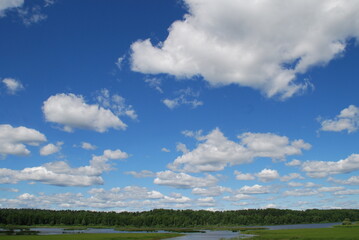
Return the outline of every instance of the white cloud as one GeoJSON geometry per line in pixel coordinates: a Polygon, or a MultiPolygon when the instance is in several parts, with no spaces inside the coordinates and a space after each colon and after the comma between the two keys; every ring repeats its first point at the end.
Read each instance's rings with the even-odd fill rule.
{"type": "Polygon", "coordinates": [[[239,136],[240,142],[236,143],[227,139],[220,130],[216,128],[206,136],[201,137],[200,143],[198,145],[194,150],[190,151],[175,159],[173,163],[169,164],[168,167],[172,170],[190,172],[215,171],[223,170],[228,165],[235,165],[252,162],[254,158],[261,157],[268,157],[274,159],[285,159],[286,156],[291,155],[301,154],[302,149],[309,149],[310,145],[301,140],[297,140],[290,142],[287,137],[277,135],[269,133],[245,133],[239,136]]]}
{"type": "Polygon", "coordinates": [[[151,171],[147,170],[143,170],[139,172],[133,171],[126,172],[126,174],[132,175],[133,176],[137,178],[155,177],[157,175],[151,171]]]}
{"type": "Polygon", "coordinates": [[[3,84],[5,84],[6,87],[9,94],[15,94],[20,91],[24,89],[24,88],[21,82],[18,80],[11,78],[6,78],[2,80],[3,84]]]}
{"type": "Polygon", "coordinates": [[[50,162],[40,166],[27,168],[20,170],[13,170],[4,168],[0,169],[0,183],[5,184],[13,184],[22,181],[30,181],[41,182],[41,183],[59,186],[87,186],[103,184],[104,182],[101,176],[104,172],[112,170],[111,166],[108,162],[113,156],[105,154],[106,150],[102,156],[93,156],[90,161],[90,165],[76,168],[72,168],[65,161],[50,162]]]}
{"type": "Polygon", "coordinates": [[[181,105],[189,105],[193,108],[197,108],[199,106],[203,105],[203,102],[197,99],[199,97],[199,93],[198,92],[194,92],[191,88],[186,88],[188,89],[182,89],[178,91],[177,92],[177,93],[179,96],[173,99],[166,99],[162,100],[162,101],[168,108],[173,109],[181,105]]]}
{"type": "Polygon", "coordinates": [[[170,150],[164,147],[160,150],[163,152],[170,152],[170,150]]]}
{"type": "Polygon", "coordinates": [[[263,182],[269,182],[280,178],[279,173],[278,174],[277,170],[267,169],[263,169],[262,171],[256,174],[256,175],[262,183],[263,182]]]}
{"type": "Polygon", "coordinates": [[[359,185],[359,176],[353,176],[346,180],[343,180],[335,179],[331,177],[328,178],[328,181],[330,181],[341,184],[350,185],[359,185]]]}
{"type": "Polygon", "coordinates": [[[338,195],[358,195],[359,193],[359,189],[348,189],[350,190],[345,190],[336,192],[333,194],[338,195]]]}
{"type": "Polygon", "coordinates": [[[325,177],[329,175],[338,174],[349,173],[354,171],[359,170],[359,154],[353,154],[348,157],[348,158],[340,160],[336,162],[332,161],[307,161],[302,164],[302,169],[307,175],[311,177],[320,178],[325,177]]]}
{"type": "Polygon", "coordinates": [[[166,40],[154,46],[149,39],[139,40],[132,44],[132,70],[149,74],[167,73],[175,76],[188,78],[200,75],[212,85],[217,86],[226,85],[234,83],[243,86],[251,87],[259,90],[269,97],[277,95],[283,98],[287,98],[298,92],[306,89],[310,84],[305,80],[298,79],[297,76],[306,73],[312,66],[323,66],[345,50],[347,41],[352,37],[359,38],[359,24],[356,20],[359,7],[355,1],[320,0],[314,1],[284,1],[278,0],[268,1],[196,0],[185,0],[189,13],[184,16],[184,20],[175,21],[169,29],[169,34],[166,40]]]}
{"type": "Polygon", "coordinates": [[[87,104],[82,96],[77,96],[73,94],[66,94],[62,93],[49,97],[44,103],[42,109],[46,119],[46,121],[60,124],[64,125],[64,130],[70,132],[75,128],[86,129],[93,130],[99,132],[106,132],[109,128],[120,129],[126,129],[127,125],[123,123],[120,119],[109,110],[102,107],[96,104],[92,105],[87,104]]]}
{"type": "Polygon", "coordinates": [[[163,91],[161,87],[162,82],[161,79],[157,78],[146,78],[145,81],[150,87],[155,89],[156,90],[161,93],[163,93],[163,91]]]}
{"type": "Polygon", "coordinates": [[[57,142],[56,145],[49,143],[51,144],[48,144],[40,149],[40,155],[45,156],[53,154],[60,151],[61,149],[62,144],[63,146],[63,142],[57,142]]]}
{"type": "Polygon", "coordinates": [[[123,63],[125,59],[125,56],[121,56],[123,57],[119,57],[116,62],[117,63],[115,63],[117,67],[121,70],[122,68],[123,63]]]}
{"type": "Polygon", "coordinates": [[[211,175],[206,175],[206,176],[202,178],[200,177],[196,177],[189,175],[185,173],[176,173],[168,170],[166,171],[159,172],[158,171],[157,176],[154,180],[154,183],[160,185],[170,186],[176,188],[182,189],[195,188],[209,187],[214,185],[218,182],[217,178],[211,175]]]}
{"type": "Polygon", "coordinates": [[[210,197],[219,196],[224,193],[226,192],[230,192],[233,191],[229,188],[221,186],[213,186],[215,187],[203,188],[198,188],[200,187],[194,188],[192,190],[192,194],[205,196],[210,197]]]}
{"type": "Polygon", "coordinates": [[[227,196],[223,197],[224,200],[231,201],[235,202],[247,199],[252,199],[256,198],[251,195],[239,193],[240,194],[236,194],[232,196],[227,196]]]}
{"type": "MultiPolygon", "coordinates": [[[[15,198],[10,199],[0,198],[0,205],[9,207],[10,208],[35,208],[58,209],[82,209],[107,210],[112,209],[116,211],[122,210],[131,211],[137,211],[150,210],[156,208],[187,208],[192,207],[192,200],[188,197],[174,193],[167,196],[157,191],[148,189],[144,187],[134,186],[128,186],[124,187],[116,187],[108,190],[101,188],[93,188],[88,191],[88,194],[76,193],[63,193],[49,194],[41,193],[37,194],[23,193],[15,198]]],[[[206,202],[206,200],[205,198],[198,202],[206,202]]],[[[207,202],[211,202],[208,198],[207,202]]]]}
{"type": "Polygon", "coordinates": [[[185,130],[181,132],[184,136],[189,137],[195,138],[195,139],[199,140],[203,140],[204,138],[203,134],[203,130],[193,131],[187,130],[185,130]]]}
{"type": "Polygon", "coordinates": [[[98,147],[94,145],[93,145],[90,143],[86,142],[82,142],[81,144],[81,148],[88,150],[94,150],[98,147]]]}
{"type": "Polygon", "coordinates": [[[301,165],[301,161],[296,159],[293,160],[287,163],[285,163],[285,165],[290,166],[300,166],[301,165]]]}
{"type": "Polygon", "coordinates": [[[46,142],[46,136],[34,129],[28,128],[22,126],[18,127],[13,127],[7,124],[0,124],[0,154],[5,155],[9,154],[22,156],[30,154],[30,151],[26,148],[25,144],[34,146],[38,146],[42,142],[46,142]]]}
{"type": "Polygon", "coordinates": [[[47,15],[42,12],[42,8],[40,6],[36,5],[34,6],[25,8],[21,8],[17,11],[19,16],[22,20],[23,23],[27,26],[38,23],[47,19],[47,15]]]}
{"type": "Polygon", "coordinates": [[[201,198],[197,199],[197,205],[203,207],[212,207],[216,206],[216,200],[212,197],[207,197],[205,198],[201,198]]]}
{"type": "Polygon", "coordinates": [[[266,205],[261,207],[263,209],[274,208],[278,208],[276,204],[271,203],[266,205]]]}
{"type": "Polygon", "coordinates": [[[114,150],[105,150],[103,156],[108,159],[125,159],[129,157],[129,155],[125,152],[122,151],[118,149],[113,151],[114,150]]]}
{"type": "Polygon", "coordinates": [[[111,95],[110,91],[107,89],[103,89],[99,91],[97,97],[96,95],[96,99],[100,106],[104,108],[108,108],[111,109],[114,114],[118,116],[125,116],[129,117],[135,121],[138,117],[132,105],[130,105],[126,104],[126,100],[121,96],[117,94],[113,94],[111,95]]]}
{"type": "Polygon", "coordinates": [[[339,191],[344,189],[344,187],[321,187],[317,189],[319,192],[332,192],[339,191]]]}
{"type": "Polygon", "coordinates": [[[338,115],[333,119],[327,119],[320,122],[322,126],[320,130],[325,131],[332,131],[336,132],[345,131],[345,130],[349,133],[353,132],[359,129],[359,108],[353,105],[350,105],[349,107],[342,110],[339,115],[338,115]]]}
{"type": "Polygon", "coordinates": [[[305,185],[303,183],[295,182],[288,182],[288,186],[293,187],[299,187],[305,185]]]}
{"type": "Polygon", "coordinates": [[[255,178],[256,177],[252,175],[254,174],[246,173],[248,174],[242,173],[239,171],[235,170],[234,174],[235,174],[237,180],[254,180],[255,178]]]}
{"type": "Polygon", "coordinates": [[[0,188],[0,191],[13,192],[19,192],[19,189],[13,188],[0,188]]]}
{"type": "Polygon", "coordinates": [[[239,189],[238,192],[242,194],[266,194],[271,192],[271,191],[270,187],[256,184],[252,186],[248,186],[246,185],[239,189]]]}
{"type": "Polygon", "coordinates": [[[295,179],[304,179],[300,174],[296,173],[290,173],[290,174],[283,176],[279,179],[282,181],[286,181],[284,182],[289,181],[295,179]]]}
{"type": "Polygon", "coordinates": [[[189,152],[189,151],[186,145],[182,143],[177,143],[176,146],[176,150],[183,153],[184,154],[189,152]]]}
{"type": "Polygon", "coordinates": [[[296,189],[294,190],[289,190],[284,192],[283,195],[286,196],[299,196],[297,197],[306,196],[310,196],[317,195],[318,193],[318,191],[310,189],[296,189]]]}
{"type": "Polygon", "coordinates": [[[54,0],[44,0],[44,4],[45,2],[44,7],[49,7],[55,4],[56,1],[54,0]]]}
{"type": "Polygon", "coordinates": [[[3,0],[1,1],[0,2],[0,17],[1,17],[5,16],[5,12],[10,9],[15,8],[21,7],[24,3],[24,0],[3,0]]]}

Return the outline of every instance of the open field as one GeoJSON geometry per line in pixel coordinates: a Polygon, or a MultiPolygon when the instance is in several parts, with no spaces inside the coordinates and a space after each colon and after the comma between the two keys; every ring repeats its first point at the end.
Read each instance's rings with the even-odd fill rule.
{"type": "Polygon", "coordinates": [[[323,228],[321,229],[301,229],[279,230],[271,230],[249,231],[244,232],[247,234],[259,235],[249,239],[258,240],[256,239],[275,240],[315,240],[319,239],[328,240],[359,240],[359,228],[323,228]]]}
{"type": "Polygon", "coordinates": [[[155,240],[175,237],[184,235],[183,234],[169,233],[126,233],[112,234],[74,234],[52,235],[27,235],[11,236],[1,235],[0,240],[155,240]]]}

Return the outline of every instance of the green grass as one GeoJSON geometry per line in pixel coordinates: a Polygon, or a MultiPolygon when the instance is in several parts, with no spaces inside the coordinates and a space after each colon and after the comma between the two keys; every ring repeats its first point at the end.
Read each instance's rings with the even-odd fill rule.
{"type": "Polygon", "coordinates": [[[175,237],[184,235],[183,234],[169,233],[117,233],[113,234],[109,233],[110,234],[74,234],[52,235],[39,235],[35,236],[31,235],[13,236],[5,236],[7,235],[0,236],[0,240],[155,240],[175,237]]]}
{"type": "Polygon", "coordinates": [[[246,232],[246,234],[253,234],[258,236],[249,239],[256,240],[312,240],[316,240],[320,239],[325,240],[359,240],[359,228],[322,228],[320,229],[300,229],[278,230],[272,230],[250,231],[246,232]]]}

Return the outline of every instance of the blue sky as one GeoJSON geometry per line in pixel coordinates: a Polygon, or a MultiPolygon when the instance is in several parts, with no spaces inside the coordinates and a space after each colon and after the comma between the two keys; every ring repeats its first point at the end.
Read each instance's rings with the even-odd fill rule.
{"type": "Polygon", "coordinates": [[[359,5],[356,1],[268,1],[163,0],[79,1],[57,0],[0,0],[0,208],[86,209],[109,211],[139,211],[157,208],[224,210],[268,207],[298,209],[319,208],[358,208],[359,134],[358,71],[359,5]]]}

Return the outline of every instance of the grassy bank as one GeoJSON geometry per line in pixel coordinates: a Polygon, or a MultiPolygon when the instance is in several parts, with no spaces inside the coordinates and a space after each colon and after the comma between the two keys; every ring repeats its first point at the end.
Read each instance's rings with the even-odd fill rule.
{"type": "Polygon", "coordinates": [[[157,240],[161,239],[177,237],[177,236],[181,236],[184,234],[168,233],[126,233],[112,234],[75,234],[53,235],[39,235],[35,236],[31,235],[13,236],[0,235],[0,240],[157,240]]]}
{"type": "Polygon", "coordinates": [[[350,240],[359,239],[359,228],[324,228],[320,229],[300,229],[278,230],[271,230],[249,231],[244,233],[259,235],[249,239],[258,240],[316,240],[320,239],[325,240],[350,240]]]}

